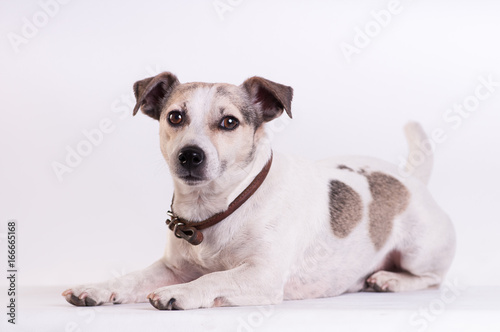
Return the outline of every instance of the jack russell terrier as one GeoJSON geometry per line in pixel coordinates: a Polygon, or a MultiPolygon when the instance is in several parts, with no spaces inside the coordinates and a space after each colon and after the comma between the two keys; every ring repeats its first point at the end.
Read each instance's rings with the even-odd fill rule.
{"type": "MultiPolygon", "coordinates": [[[[339,157],[316,161],[273,153],[264,125],[285,112],[291,117],[292,88],[260,77],[249,78],[238,86],[221,83],[181,83],[173,73],[165,72],[137,82],[133,86],[137,102],[132,114],[139,111],[159,121],[161,151],[169,167],[174,180],[174,193],[167,223],[167,246],[163,257],[147,268],[106,282],[77,286],[62,292],[67,301],[75,306],[92,306],[111,303],[149,302],[158,309],[190,309],[220,306],[263,305],[279,303],[284,300],[330,297],[349,292],[368,291],[396,292],[417,290],[439,285],[450,267],[455,249],[455,233],[449,218],[436,203],[426,188],[432,166],[432,156],[428,155],[423,163],[412,168],[412,176],[403,176],[396,166],[377,159],[364,157],[339,157]]],[[[427,137],[418,123],[409,123],[405,129],[411,153],[417,152],[427,137]]]]}

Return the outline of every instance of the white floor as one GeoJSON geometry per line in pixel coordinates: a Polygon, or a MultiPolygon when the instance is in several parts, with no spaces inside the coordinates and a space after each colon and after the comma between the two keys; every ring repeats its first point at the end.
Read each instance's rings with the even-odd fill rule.
{"type": "Polygon", "coordinates": [[[17,322],[15,326],[6,323],[6,316],[2,313],[2,331],[174,331],[369,331],[500,331],[500,286],[490,287],[470,287],[463,289],[450,286],[439,289],[407,293],[360,293],[344,295],[334,298],[299,301],[289,301],[276,306],[219,308],[184,311],[158,311],[148,304],[108,305],[97,307],[80,308],[69,305],[60,294],[64,287],[50,288],[22,288],[18,297],[17,322]]]}

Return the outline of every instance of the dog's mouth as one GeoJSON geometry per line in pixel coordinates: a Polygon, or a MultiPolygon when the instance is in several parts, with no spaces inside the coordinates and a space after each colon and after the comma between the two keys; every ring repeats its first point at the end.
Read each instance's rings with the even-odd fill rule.
{"type": "Polygon", "coordinates": [[[203,177],[191,174],[187,174],[189,175],[181,175],[177,177],[179,178],[189,185],[196,185],[201,183],[206,180],[203,177]]]}

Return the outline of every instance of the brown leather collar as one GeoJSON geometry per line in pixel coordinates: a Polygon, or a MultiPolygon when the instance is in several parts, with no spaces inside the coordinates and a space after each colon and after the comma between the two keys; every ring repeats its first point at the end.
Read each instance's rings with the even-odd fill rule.
{"type": "Polygon", "coordinates": [[[216,214],[209,218],[198,222],[189,221],[181,218],[174,213],[171,205],[171,211],[167,211],[170,218],[166,219],[166,224],[168,225],[169,229],[173,231],[176,237],[184,239],[193,245],[199,245],[203,240],[203,235],[200,231],[216,224],[228,217],[252,196],[264,181],[271,167],[273,157],[271,152],[270,159],[261,171],[250,184],[229,206],[227,210],[216,214]]]}

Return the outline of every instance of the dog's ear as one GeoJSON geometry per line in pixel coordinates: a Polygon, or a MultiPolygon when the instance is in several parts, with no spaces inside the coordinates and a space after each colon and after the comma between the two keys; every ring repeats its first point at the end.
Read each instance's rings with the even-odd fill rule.
{"type": "Polygon", "coordinates": [[[174,88],[179,82],[176,76],[169,72],[163,72],[156,76],[147,78],[136,82],[133,86],[134,93],[136,98],[136,104],[133,110],[133,114],[135,117],[140,107],[143,113],[159,121],[161,110],[166,100],[174,88]]]}
{"type": "Polygon", "coordinates": [[[270,121],[279,116],[283,113],[284,109],[290,118],[292,118],[291,107],[291,103],[293,96],[293,90],[291,87],[276,83],[261,77],[254,76],[246,80],[241,86],[248,92],[251,101],[259,112],[261,113],[264,121],[270,121]]]}

